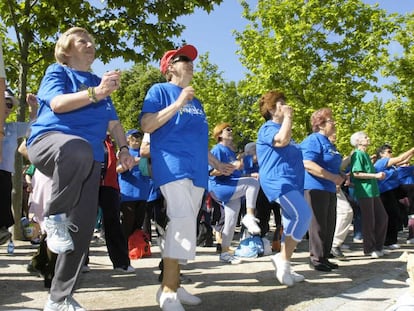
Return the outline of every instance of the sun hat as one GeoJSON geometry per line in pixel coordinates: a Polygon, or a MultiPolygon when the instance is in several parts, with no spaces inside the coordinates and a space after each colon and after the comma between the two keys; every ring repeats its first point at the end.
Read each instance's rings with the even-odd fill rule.
{"type": "Polygon", "coordinates": [[[176,56],[178,55],[182,55],[186,56],[193,61],[194,60],[195,60],[198,54],[197,49],[192,45],[185,45],[180,48],[176,50],[170,50],[164,53],[164,54],[160,62],[160,70],[164,75],[167,71],[167,69],[171,59],[176,56]]]}

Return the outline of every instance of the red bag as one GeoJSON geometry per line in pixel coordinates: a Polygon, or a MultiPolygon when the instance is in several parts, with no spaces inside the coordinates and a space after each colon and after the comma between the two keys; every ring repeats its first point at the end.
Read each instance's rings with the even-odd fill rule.
{"type": "Polygon", "coordinates": [[[128,240],[128,244],[129,256],[130,259],[137,259],[145,257],[151,257],[151,248],[150,240],[148,236],[143,230],[137,229],[130,236],[128,240]]]}

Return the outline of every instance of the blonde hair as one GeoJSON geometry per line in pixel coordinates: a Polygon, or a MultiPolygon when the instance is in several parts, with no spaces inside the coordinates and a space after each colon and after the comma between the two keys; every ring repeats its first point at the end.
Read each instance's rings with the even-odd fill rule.
{"type": "Polygon", "coordinates": [[[79,33],[87,34],[93,44],[95,44],[95,43],[94,39],[86,29],[79,27],[72,27],[62,34],[58,40],[55,46],[55,51],[54,55],[57,62],[63,65],[67,65],[68,59],[67,55],[68,55],[74,39],[71,35],[79,33]]]}

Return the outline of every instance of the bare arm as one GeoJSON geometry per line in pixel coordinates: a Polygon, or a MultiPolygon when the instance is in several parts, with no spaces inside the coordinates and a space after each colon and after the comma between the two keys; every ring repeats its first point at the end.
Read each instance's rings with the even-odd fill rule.
{"type": "Polygon", "coordinates": [[[390,158],[387,165],[389,167],[395,165],[399,165],[407,162],[413,157],[414,153],[414,148],[412,148],[407,151],[399,155],[400,156],[390,158]]]}
{"type": "Polygon", "coordinates": [[[302,161],[307,172],[315,176],[326,179],[330,181],[331,181],[337,185],[341,185],[344,180],[344,179],[341,175],[332,173],[323,168],[319,165],[313,161],[307,160],[302,161]]]}
{"type": "Polygon", "coordinates": [[[361,179],[376,179],[381,180],[385,178],[385,174],[384,172],[374,173],[356,172],[353,173],[354,178],[361,179]]]}
{"type": "Polygon", "coordinates": [[[283,108],[284,116],[280,130],[274,137],[273,141],[273,145],[276,147],[282,147],[286,146],[290,143],[292,135],[292,126],[293,110],[290,106],[285,105],[283,108]]]}
{"type": "MultiPolygon", "coordinates": [[[[52,110],[56,113],[63,113],[76,110],[80,108],[84,107],[88,105],[94,104],[88,90],[84,90],[74,93],[64,94],[59,95],[53,98],[50,104],[52,110]]],[[[93,88],[95,93],[96,99],[99,101],[110,95],[114,91],[118,89],[120,85],[120,71],[111,71],[105,73],[102,78],[101,82],[98,86],[93,88]]]]}
{"type": "MultiPolygon", "coordinates": [[[[111,135],[115,140],[117,144],[118,147],[127,146],[128,146],[124,130],[119,120],[113,120],[109,122],[108,129],[110,131],[111,135]]],[[[132,168],[134,165],[134,159],[130,154],[127,148],[122,148],[118,154],[119,162],[122,167],[126,170],[132,168]]]]}
{"type": "Polygon", "coordinates": [[[142,116],[141,123],[141,128],[144,132],[151,133],[161,127],[171,119],[188,101],[193,99],[194,95],[194,90],[190,85],[182,90],[179,96],[175,102],[163,109],[155,113],[146,113],[142,116]]]}

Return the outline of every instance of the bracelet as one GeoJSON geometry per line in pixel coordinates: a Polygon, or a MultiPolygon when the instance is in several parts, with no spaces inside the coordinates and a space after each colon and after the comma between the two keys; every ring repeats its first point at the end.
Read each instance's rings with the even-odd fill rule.
{"type": "Polygon", "coordinates": [[[92,103],[97,103],[98,101],[97,96],[96,98],[95,87],[89,87],[87,90],[88,94],[88,98],[90,99],[92,103]]]}
{"type": "Polygon", "coordinates": [[[123,151],[121,150],[123,149],[127,149],[125,150],[129,151],[129,147],[126,145],[124,145],[119,148],[119,152],[123,151]]]}

